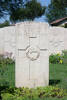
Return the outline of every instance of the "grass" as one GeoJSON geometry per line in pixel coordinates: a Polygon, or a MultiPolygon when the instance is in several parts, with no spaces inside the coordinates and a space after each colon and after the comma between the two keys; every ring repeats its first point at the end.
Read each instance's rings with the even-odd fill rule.
{"type": "MultiPolygon", "coordinates": [[[[50,64],[50,68],[49,66],[50,70],[49,68],[50,72],[49,79],[50,79],[49,84],[52,85],[58,85],[59,87],[67,89],[67,64],[50,64]]],[[[7,69],[4,74],[3,76],[5,80],[6,79],[9,83],[9,85],[14,87],[15,85],[15,66],[13,63],[12,65],[8,65],[7,68],[7,69]]]]}
{"type": "MultiPolygon", "coordinates": [[[[49,82],[49,86],[50,85],[56,86],[56,85],[61,88],[67,89],[67,64],[50,64],[49,68],[50,72],[49,77],[50,75],[49,80],[50,78],[49,82]]],[[[67,100],[67,96],[66,96],[62,98],[58,98],[54,97],[56,98],[49,97],[41,99],[36,99],[39,100],[67,100]]]]}
{"type": "MultiPolygon", "coordinates": [[[[67,89],[67,64],[50,64],[50,69],[49,67],[50,73],[49,80],[50,78],[49,82],[49,85],[53,85],[56,86],[56,85],[61,88],[67,89]]],[[[67,97],[64,97],[59,99],[57,98],[46,98],[43,100],[67,100],[67,97]]]]}
{"type": "Polygon", "coordinates": [[[8,77],[9,85],[14,87],[15,85],[15,64],[10,65],[7,67],[9,67],[8,70],[8,77]]]}
{"type": "MultiPolygon", "coordinates": [[[[67,89],[67,63],[63,64],[50,64],[49,68],[50,72],[49,79],[49,85],[51,85],[56,86],[56,85],[61,88],[66,89],[67,89]]],[[[13,65],[9,65],[8,64],[7,69],[3,75],[3,76],[9,83],[9,85],[14,87],[15,85],[15,64],[11,64],[13,65]]],[[[39,99],[39,98],[35,100],[67,100],[67,97],[60,98],[56,98],[48,97],[47,98],[39,99]]],[[[66,60],[67,58],[67,57],[65,58],[66,60]]]]}
{"type": "MultiPolygon", "coordinates": [[[[57,85],[59,87],[67,90],[67,53],[64,57],[64,64],[50,64],[49,68],[50,72],[49,77],[50,81],[49,79],[49,85],[53,85],[56,86],[57,85]]],[[[58,98],[46,98],[43,100],[59,100],[58,98]]],[[[60,98],[60,100],[66,100],[67,100],[67,97],[62,97],[64,98],[60,98]]]]}
{"type": "Polygon", "coordinates": [[[67,89],[67,64],[50,64],[50,85],[58,85],[59,87],[67,89]]]}
{"type": "MultiPolygon", "coordinates": [[[[15,64],[9,64],[9,65],[7,65],[4,67],[4,69],[2,73],[0,72],[0,84],[1,86],[4,85],[5,87],[7,85],[14,87],[15,86],[15,64]],[[6,67],[6,68],[5,68],[6,67]]],[[[1,71],[1,70],[0,70],[1,71]]]]}
{"type": "MultiPolygon", "coordinates": [[[[50,76],[49,74],[50,78],[48,79],[50,79],[49,84],[52,85],[56,86],[56,85],[60,87],[61,88],[67,89],[67,64],[50,64],[50,68],[49,66],[50,70],[50,76]]],[[[6,78],[8,78],[9,84],[11,86],[15,86],[15,66],[13,63],[12,65],[8,65],[7,68],[8,69],[4,74],[4,78],[8,79],[6,78]],[[7,74],[6,75],[6,73],[7,73],[7,74]]],[[[62,98],[58,98],[54,97],[55,98],[49,97],[45,98],[41,99],[43,98],[39,99],[39,98],[35,100],[67,100],[67,97],[66,96],[62,98]]]]}

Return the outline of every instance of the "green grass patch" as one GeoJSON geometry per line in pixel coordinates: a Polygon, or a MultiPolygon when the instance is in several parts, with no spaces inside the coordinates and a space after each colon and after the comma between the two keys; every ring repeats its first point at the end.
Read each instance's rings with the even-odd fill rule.
{"type": "Polygon", "coordinates": [[[67,64],[50,64],[50,70],[49,68],[50,72],[50,76],[49,74],[50,80],[50,85],[56,85],[62,88],[63,88],[67,89],[67,64]]]}
{"type": "MultiPolygon", "coordinates": [[[[7,88],[2,87],[1,94],[2,100],[67,100],[67,53],[65,50],[64,53],[65,54],[64,56],[63,63],[59,64],[61,63],[54,63],[56,64],[50,63],[49,68],[49,86],[47,87],[39,87],[35,89],[23,88],[15,88],[15,65],[14,63],[6,64],[6,66],[2,67],[4,69],[0,70],[0,84],[2,85],[3,82],[3,85],[8,85],[11,87],[7,88]]],[[[3,65],[2,62],[1,65],[3,65]]]]}
{"type": "MultiPolygon", "coordinates": [[[[49,66],[50,70],[50,79],[49,83],[50,81],[50,86],[46,87],[39,87],[35,89],[23,88],[10,88],[4,89],[1,93],[2,100],[67,100],[67,64],[50,64],[50,68],[49,66]]],[[[9,77],[8,78],[10,81],[11,86],[12,85],[14,81],[13,79],[15,79],[14,75],[15,75],[16,74],[12,73],[13,75],[10,74],[10,73],[14,71],[15,73],[14,68],[15,65],[10,65],[7,67],[11,67],[10,68],[8,72],[9,72],[9,77]],[[13,80],[10,80],[11,78],[13,80]]]]}
{"type": "Polygon", "coordinates": [[[2,67],[2,69],[0,66],[0,86],[9,86],[14,87],[15,85],[15,64],[5,64],[7,65],[2,67]]]}

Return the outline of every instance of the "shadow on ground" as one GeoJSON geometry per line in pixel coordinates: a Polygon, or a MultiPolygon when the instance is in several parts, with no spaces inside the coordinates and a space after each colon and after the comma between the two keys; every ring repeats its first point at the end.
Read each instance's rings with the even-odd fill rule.
{"type": "Polygon", "coordinates": [[[60,83],[61,81],[60,80],[56,80],[52,79],[53,80],[49,80],[49,85],[56,85],[60,83]]]}

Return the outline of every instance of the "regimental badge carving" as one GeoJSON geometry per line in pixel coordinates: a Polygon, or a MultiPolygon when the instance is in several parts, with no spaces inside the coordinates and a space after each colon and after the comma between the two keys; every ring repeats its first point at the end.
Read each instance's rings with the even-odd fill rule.
{"type": "Polygon", "coordinates": [[[26,55],[29,59],[33,61],[38,59],[40,55],[40,51],[39,47],[35,46],[29,46],[26,51],[26,55]]]}

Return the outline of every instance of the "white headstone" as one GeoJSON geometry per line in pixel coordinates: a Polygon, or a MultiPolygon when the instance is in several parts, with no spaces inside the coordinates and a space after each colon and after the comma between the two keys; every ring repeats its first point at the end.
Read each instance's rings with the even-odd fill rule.
{"type": "Polygon", "coordinates": [[[16,87],[29,87],[31,88],[39,86],[47,86],[49,83],[49,61],[48,46],[47,31],[48,33],[48,25],[44,23],[28,22],[24,22],[20,24],[17,24],[16,28],[17,32],[16,45],[16,66],[15,70],[16,74],[16,87]]]}

